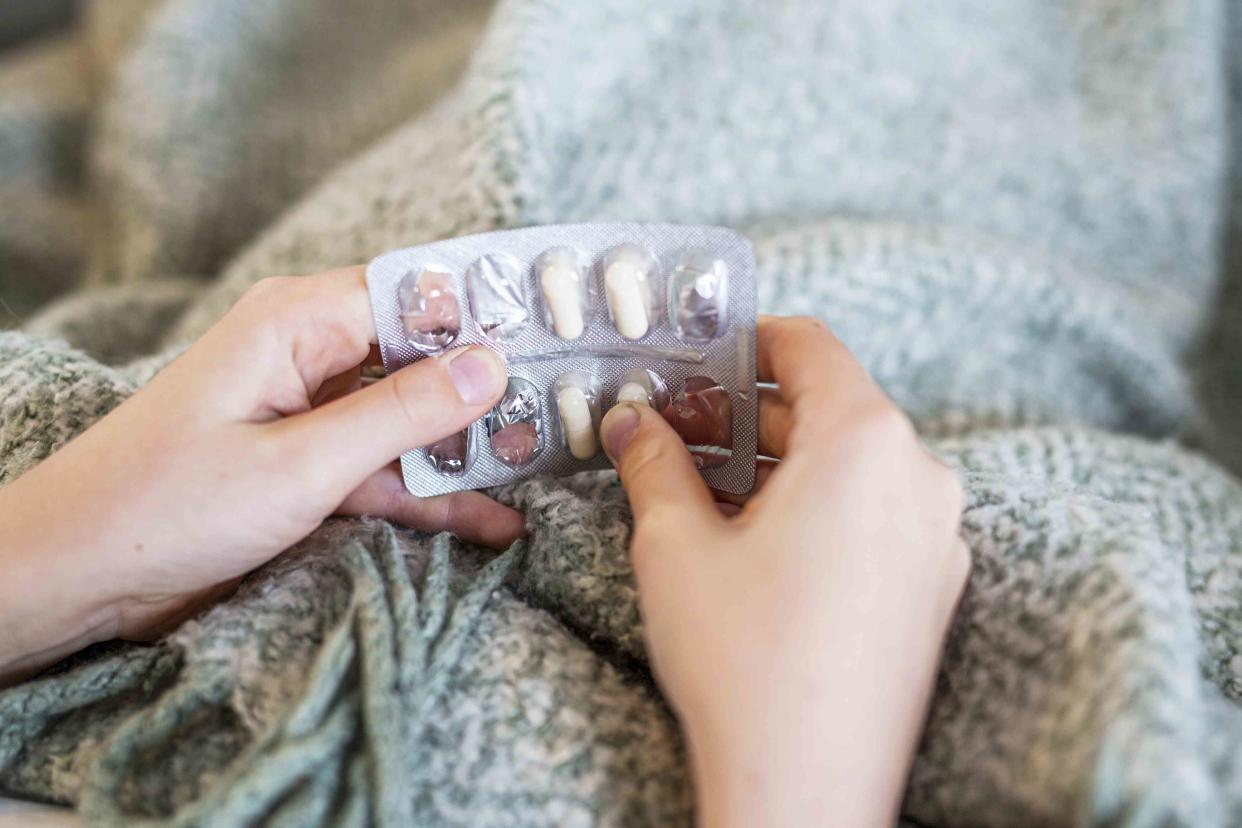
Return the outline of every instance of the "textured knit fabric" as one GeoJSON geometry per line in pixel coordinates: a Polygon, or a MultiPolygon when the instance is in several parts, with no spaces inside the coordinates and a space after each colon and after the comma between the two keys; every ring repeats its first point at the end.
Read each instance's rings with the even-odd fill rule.
{"type": "MultiPolygon", "coordinates": [[[[1241,12],[1225,0],[954,0],[938,1],[503,0],[498,4],[377,0],[110,0],[91,5],[75,34],[14,55],[0,67],[0,352],[0,485],[13,480],[129,396],[260,278],[364,261],[387,249],[490,228],[556,221],[623,219],[726,223],[749,234],[758,249],[762,309],[825,318],[965,479],[973,574],[954,625],[902,812],[922,825],[1229,825],[1242,821],[1242,491],[1223,466],[1242,467],[1242,222],[1242,187],[1232,147],[1242,138],[1241,12]]],[[[334,520],[245,580],[236,593],[152,645],[101,644],[0,695],[0,791],[70,804],[98,825],[682,825],[693,815],[680,732],[647,671],[628,544],[627,501],[611,472],[508,486],[496,495],[527,512],[530,537],[501,555],[373,521],[334,520]]]]}

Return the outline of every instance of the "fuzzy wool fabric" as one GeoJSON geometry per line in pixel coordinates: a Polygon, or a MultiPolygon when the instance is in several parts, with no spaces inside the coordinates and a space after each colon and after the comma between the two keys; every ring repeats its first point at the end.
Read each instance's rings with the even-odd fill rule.
{"type": "MultiPolygon", "coordinates": [[[[612,219],[723,223],[749,234],[759,255],[761,308],[825,318],[966,482],[963,533],[974,558],[902,809],[916,825],[1229,825],[1242,819],[1242,487],[1227,469],[1242,467],[1242,180],[1233,148],[1242,146],[1242,9],[1226,0],[771,1],[670,0],[471,0],[111,0],[88,4],[77,30],[0,60],[0,394],[0,486],[17,478],[133,393],[260,278],[362,262],[386,250],[455,235],[534,223],[612,219]]],[[[634,583],[627,559],[629,508],[613,473],[528,481],[495,492],[528,514],[529,539],[500,554],[370,520],[334,520],[246,579],[236,593],[153,644],[101,644],[0,695],[0,792],[68,804],[97,825],[682,825],[694,814],[680,731],[647,669],[634,583]]]]}

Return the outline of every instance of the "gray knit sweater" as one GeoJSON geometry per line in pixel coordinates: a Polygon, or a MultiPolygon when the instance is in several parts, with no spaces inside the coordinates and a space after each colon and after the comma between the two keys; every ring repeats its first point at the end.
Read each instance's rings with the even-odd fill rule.
{"type": "MultiPolygon", "coordinates": [[[[78,32],[0,63],[0,316],[0,484],[13,480],[133,392],[259,278],[363,261],[387,249],[494,227],[597,218],[725,223],[749,233],[758,249],[763,309],[827,319],[967,483],[964,529],[976,566],[954,627],[903,808],[908,819],[930,825],[1039,824],[1224,825],[1242,822],[1242,491],[1223,468],[1242,461],[1242,191],[1230,147],[1242,140],[1241,8],[1224,0],[943,0],[764,0],[504,0],[498,5],[425,0],[110,0],[92,5],[78,32]]],[[[104,644],[0,695],[0,791],[69,803],[97,824],[667,825],[689,822],[693,805],[678,728],[647,672],[627,547],[627,501],[610,472],[508,486],[497,495],[527,512],[530,538],[501,555],[369,520],[334,520],[244,581],[237,593],[152,645],[104,644]]]]}

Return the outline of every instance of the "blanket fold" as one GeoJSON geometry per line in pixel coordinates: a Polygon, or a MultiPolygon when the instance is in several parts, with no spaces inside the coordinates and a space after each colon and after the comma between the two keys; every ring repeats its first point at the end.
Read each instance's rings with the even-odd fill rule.
{"type": "MultiPolygon", "coordinates": [[[[0,60],[0,486],[12,481],[132,394],[261,278],[362,262],[388,249],[470,232],[539,222],[614,219],[723,223],[747,233],[757,246],[761,309],[827,320],[967,484],[963,533],[975,559],[904,802],[904,817],[922,825],[1098,824],[1230,825],[1242,818],[1242,486],[1223,467],[1241,468],[1242,217],[1240,10],[1223,0],[977,3],[655,0],[450,2],[378,0],[112,0],[90,4],[77,31],[0,60]]],[[[245,580],[236,593],[153,644],[99,645],[0,695],[0,791],[71,804],[92,824],[489,825],[688,825],[693,801],[680,734],[647,669],[628,544],[629,508],[613,473],[527,481],[494,492],[528,514],[529,539],[500,555],[371,520],[335,519],[245,580]]]]}

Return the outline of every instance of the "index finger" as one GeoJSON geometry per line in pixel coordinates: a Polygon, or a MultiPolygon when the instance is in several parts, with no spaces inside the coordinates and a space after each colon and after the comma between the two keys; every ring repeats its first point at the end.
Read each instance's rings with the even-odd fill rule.
{"type": "MultiPolygon", "coordinates": [[[[218,323],[205,333],[199,343],[216,342],[215,346],[206,345],[212,364],[200,366],[206,376],[223,375],[235,384],[243,377],[255,386],[270,390],[286,388],[291,363],[310,398],[326,379],[365,363],[377,338],[363,265],[303,276],[266,278],[254,284],[218,323]]],[[[197,347],[186,354],[193,360],[197,347]]]]}
{"type": "Polygon", "coordinates": [[[784,448],[782,456],[788,459],[798,454],[795,444],[819,442],[832,435],[841,421],[859,409],[888,400],[854,356],[823,322],[813,318],[760,316],[757,327],[758,381],[778,383],[786,417],[774,418],[774,406],[760,406],[761,432],[768,447],[778,445],[784,448]]]}
{"type": "Polygon", "coordinates": [[[871,380],[861,365],[824,322],[812,317],[781,317],[762,315],[757,320],[758,381],[778,383],[783,400],[792,406],[806,405],[805,401],[824,402],[834,389],[853,386],[862,381],[871,386],[871,380]]]}

